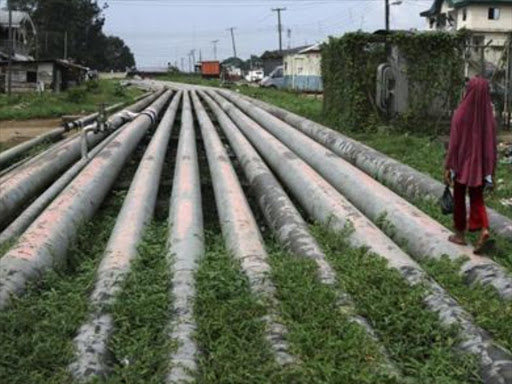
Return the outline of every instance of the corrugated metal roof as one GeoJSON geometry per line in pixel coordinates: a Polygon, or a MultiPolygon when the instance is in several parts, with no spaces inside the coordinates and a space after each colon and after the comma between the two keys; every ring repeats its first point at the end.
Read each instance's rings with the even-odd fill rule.
{"type": "MultiPolygon", "coordinates": [[[[12,22],[13,28],[19,28],[23,23],[28,22],[33,29],[34,33],[36,32],[35,26],[29,14],[25,12],[17,11],[12,11],[12,22]]],[[[6,10],[0,10],[0,25],[4,27],[9,26],[9,12],[6,10]]]]}

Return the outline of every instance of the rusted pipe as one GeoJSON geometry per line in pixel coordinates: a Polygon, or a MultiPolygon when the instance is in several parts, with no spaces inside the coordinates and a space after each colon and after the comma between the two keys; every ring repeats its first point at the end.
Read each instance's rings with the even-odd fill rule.
{"type": "MultiPolygon", "coordinates": [[[[83,221],[91,218],[107,194],[126,161],[153,122],[148,114],[143,113],[131,123],[107,146],[87,166],[34,222],[17,242],[0,260],[0,310],[4,310],[9,305],[11,296],[23,293],[28,282],[39,278],[47,271],[65,263],[68,248],[74,239],[78,227],[83,221]]],[[[145,112],[152,113],[157,113],[163,109],[170,96],[170,90],[158,98],[145,112]]],[[[129,224],[135,226],[136,222],[129,224]]]]}
{"type": "MultiPolygon", "coordinates": [[[[441,197],[444,190],[444,184],[431,177],[395,160],[384,154],[332,129],[275,106],[251,98],[250,101],[267,112],[272,114],[328,148],[341,157],[374,178],[382,182],[396,193],[413,202],[419,198],[428,198],[437,199],[441,197]]],[[[512,220],[488,207],[488,212],[491,228],[497,235],[512,239],[512,220]]],[[[221,91],[222,95],[226,95],[225,91],[221,91]]]]}
{"type": "Polygon", "coordinates": [[[512,276],[502,267],[488,258],[474,255],[472,247],[455,245],[447,240],[451,232],[420,210],[360,170],[318,143],[281,120],[236,95],[229,93],[228,98],[303,159],[318,172],[374,223],[381,224],[385,232],[400,244],[406,244],[407,251],[417,259],[430,258],[439,259],[446,255],[455,262],[464,256],[466,260],[460,265],[460,270],[470,283],[476,282],[494,287],[502,298],[512,301],[512,276]]]}
{"type": "MultiPolygon", "coordinates": [[[[50,141],[52,142],[60,139],[68,131],[74,128],[80,128],[90,124],[100,115],[98,113],[94,113],[69,123],[65,123],[63,127],[59,127],[16,146],[0,153],[0,169],[1,169],[18,157],[32,148],[42,143],[50,141]]],[[[127,104],[125,103],[117,103],[107,108],[105,113],[111,113],[127,104]]],[[[135,99],[134,102],[138,101],[145,97],[149,96],[149,92],[135,99]]]]}
{"type": "Polygon", "coordinates": [[[157,196],[162,169],[177,110],[180,100],[181,94],[177,94],[173,99],[151,141],[138,167],[108,243],[97,273],[97,277],[94,289],[90,299],[93,309],[87,322],[83,324],[74,340],[76,355],[76,359],[70,366],[70,371],[77,380],[90,380],[107,375],[109,371],[108,350],[108,342],[114,328],[113,317],[108,311],[108,306],[112,305],[130,269],[132,261],[137,253],[137,245],[142,237],[145,226],[152,218],[157,196]]]}
{"type": "MultiPolygon", "coordinates": [[[[49,185],[61,174],[75,162],[80,159],[81,151],[81,143],[80,136],[76,136],[71,140],[53,149],[38,157],[38,161],[21,167],[1,185],[0,192],[0,229],[3,229],[8,223],[14,219],[14,215],[20,211],[24,204],[49,185]]],[[[160,94],[155,94],[131,106],[128,110],[136,112],[146,107],[156,99],[160,94]]],[[[123,125],[127,121],[121,112],[112,116],[109,120],[109,124],[115,129],[123,125]]],[[[107,132],[94,135],[92,133],[88,139],[91,148],[95,146],[108,136],[107,132]]]]}
{"type": "MultiPolygon", "coordinates": [[[[336,279],[336,274],[316,240],[310,233],[308,225],[269,168],[250,143],[243,135],[234,123],[219,106],[205,92],[199,91],[200,95],[207,103],[220,125],[243,170],[267,223],[276,235],[278,241],[294,255],[312,260],[316,263],[318,271],[318,277],[321,283],[331,287],[337,293],[337,303],[341,312],[346,314],[349,320],[360,325],[367,332],[368,336],[378,342],[375,332],[367,320],[357,314],[355,307],[350,296],[337,288],[336,279]]],[[[380,349],[383,356],[387,358],[385,368],[396,376],[400,376],[398,369],[391,362],[385,349],[381,347],[380,349]]],[[[244,120],[236,119],[236,124],[244,124],[244,120]]]]}
{"type": "Polygon", "coordinates": [[[18,145],[2,152],[0,152],[0,169],[4,168],[10,163],[23,154],[32,148],[42,143],[55,141],[61,138],[66,131],[66,129],[62,127],[59,127],[25,142],[18,145]]]}
{"type": "Polygon", "coordinates": [[[267,339],[275,354],[276,360],[279,364],[284,365],[291,363],[295,360],[288,352],[289,347],[285,339],[286,328],[278,322],[277,303],[275,296],[275,288],[270,279],[270,267],[267,261],[267,255],[260,232],[233,167],[212,122],[200,102],[196,94],[192,91],[192,99],[201,131],[206,151],[220,221],[227,248],[240,263],[242,268],[249,280],[252,291],[257,295],[264,298],[269,305],[268,314],[264,319],[267,327],[267,339]]]}
{"type": "Polygon", "coordinates": [[[16,218],[0,235],[0,245],[19,237],[39,215],[80,172],[88,163],[120,133],[126,125],[124,125],[98,145],[89,153],[88,157],[83,159],[76,163],[49,187],[16,218]]]}
{"type": "Polygon", "coordinates": [[[480,364],[481,376],[485,382],[512,384],[512,356],[509,351],[494,342],[486,331],[474,325],[472,317],[441,287],[426,275],[422,268],[384,234],[313,169],[282,143],[230,103],[216,95],[222,107],[237,124],[240,129],[281,180],[312,218],[336,231],[347,232],[347,243],[356,248],[363,247],[387,260],[389,267],[396,269],[411,286],[421,285],[427,291],[423,300],[428,309],[437,314],[442,325],[447,327],[458,326],[459,336],[462,341],[457,346],[459,350],[477,357],[480,364]]]}
{"type": "Polygon", "coordinates": [[[169,223],[169,248],[168,259],[172,275],[173,318],[170,325],[171,337],[177,345],[177,349],[171,354],[170,370],[165,381],[169,384],[188,383],[194,381],[194,374],[197,369],[196,361],[198,349],[194,339],[196,328],[193,312],[193,301],[196,294],[195,287],[195,274],[198,262],[205,254],[204,242],[203,219],[201,196],[201,187],[194,126],[189,94],[185,90],[182,113],[181,127],[170,208],[169,223]]]}

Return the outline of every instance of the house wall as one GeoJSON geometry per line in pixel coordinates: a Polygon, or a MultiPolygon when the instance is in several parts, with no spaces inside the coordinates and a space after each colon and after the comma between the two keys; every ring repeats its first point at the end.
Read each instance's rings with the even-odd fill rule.
{"type": "Polygon", "coordinates": [[[321,54],[318,52],[313,52],[311,53],[297,54],[285,56],[284,63],[285,87],[296,90],[303,91],[319,92],[323,90],[322,76],[321,71],[321,54]]]}
{"type": "Polygon", "coordinates": [[[495,32],[493,33],[499,32],[503,33],[512,32],[512,5],[506,5],[505,4],[492,6],[500,9],[500,15],[498,20],[488,20],[488,11],[491,6],[479,5],[472,5],[467,7],[467,20],[462,22],[462,9],[457,10],[460,22],[457,29],[464,27],[473,31],[495,32]]]}

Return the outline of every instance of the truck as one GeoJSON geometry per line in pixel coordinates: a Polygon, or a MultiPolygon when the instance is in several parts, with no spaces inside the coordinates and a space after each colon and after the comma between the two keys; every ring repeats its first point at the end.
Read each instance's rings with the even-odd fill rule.
{"type": "Polygon", "coordinates": [[[279,89],[284,88],[285,84],[284,79],[284,66],[278,66],[266,77],[261,81],[260,86],[266,88],[272,88],[279,89]]]}
{"type": "Polygon", "coordinates": [[[203,78],[220,78],[221,72],[221,65],[219,61],[205,61],[201,62],[201,74],[203,78]]]}

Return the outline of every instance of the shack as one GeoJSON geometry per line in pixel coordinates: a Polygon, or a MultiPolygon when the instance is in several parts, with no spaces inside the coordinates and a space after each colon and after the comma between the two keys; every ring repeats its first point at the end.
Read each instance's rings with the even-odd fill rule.
{"type": "MultiPolygon", "coordinates": [[[[11,26],[12,30],[12,52],[14,60],[23,61],[32,60],[31,53],[35,47],[37,33],[36,28],[30,16],[27,12],[16,11],[12,11],[12,22],[11,26]]],[[[9,12],[6,10],[0,10],[0,60],[7,60],[9,57],[9,12]]]]}
{"type": "Polygon", "coordinates": [[[284,84],[285,88],[303,92],[322,92],[323,90],[322,74],[321,69],[321,48],[320,44],[316,44],[299,51],[299,52],[286,54],[284,58],[284,84]]]}
{"type": "Polygon", "coordinates": [[[296,48],[284,50],[278,51],[280,50],[270,51],[265,51],[260,58],[262,62],[264,72],[264,76],[268,76],[276,67],[284,65],[284,57],[288,55],[296,53],[300,51],[309,47],[310,46],[302,46],[296,48]]]}
{"type": "MultiPolygon", "coordinates": [[[[80,84],[86,79],[88,68],[63,60],[56,60],[18,61],[12,61],[11,76],[12,92],[30,92],[40,90],[51,90],[55,92],[59,92],[80,84]]],[[[0,77],[1,91],[6,93],[8,85],[8,62],[3,60],[0,64],[0,77]]]]}

